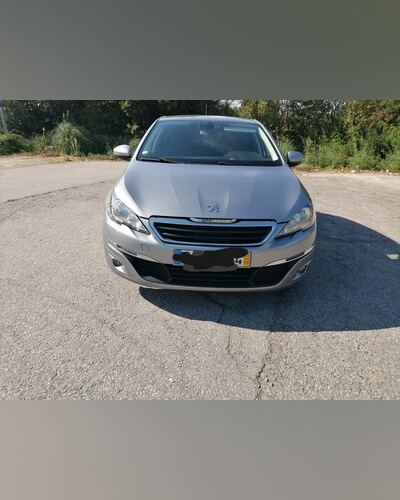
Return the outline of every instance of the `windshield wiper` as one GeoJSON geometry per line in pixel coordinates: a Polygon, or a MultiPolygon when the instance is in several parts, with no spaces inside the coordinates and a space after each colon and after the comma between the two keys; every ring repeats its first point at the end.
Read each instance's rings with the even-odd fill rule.
{"type": "Polygon", "coordinates": [[[143,158],[140,158],[139,161],[160,162],[163,163],[176,163],[175,161],[167,159],[167,158],[148,157],[147,157],[143,158]]]}

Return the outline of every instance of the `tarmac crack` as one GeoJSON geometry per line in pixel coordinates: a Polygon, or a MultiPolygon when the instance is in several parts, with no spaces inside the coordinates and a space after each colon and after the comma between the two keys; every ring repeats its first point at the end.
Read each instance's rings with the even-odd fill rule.
{"type": "MultiPolygon", "coordinates": [[[[249,380],[253,380],[250,376],[244,372],[241,366],[239,361],[235,355],[232,350],[232,334],[231,329],[228,325],[229,330],[227,334],[227,340],[225,350],[230,359],[232,360],[238,371],[242,376],[249,380]]],[[[220,307],[220,312],[215,322],[218,324],[223,324],[222,319],[227,311],[234,311],[234,309],[221,302],[217,300],[212,296],[208,296],[209,301],[216,305],[220,307]]]]}
{"type": "Polygon", "coordinates": [[[11,199],[6,200],[0,203],[10,203],[20,201],[22,200],[35,198],[55,193],[62,192],[70,190],[78,189],[84,187],[90,187],[98,185],[110,183],[115,180],[111,179],[111,180],[98,181],[98,182],[83,184],[63,188],[36,194],[24,196],[19,198],[11,199]]]}
{"type": "MultiPolygon", "coordinates": [[[[263,383],[264,379],[267,385],[270,383],[270,379],[269,379],[266,371],[268,363],[271,359],[273,354],[273,350],[271,342],[270,342],[268,350],[264,356],[263,356],[260,368],[258,371],[254,380],[256,388],[255,400],[261,400],[264,392],[263,383]]],[[[272,382],[272,386],[274,385],[272,382]]]]}
{"type": "MultiPolygon", "coordinates": [[[[256,374],[254,381],[256,388],[255,400],[261,400],[264,392],[263,383],[264,379],[266,384],[270,384],[270,378],[268,377],[266,372],[268,363],[271,362],[274,351],[272,344],[272,339],[271,335],[276,332],[279,324],[280,318],[280,312],[281,302],[280,298],[282,294],[278,292],[274,298],[273,305],[273,314],[269,332],[270,337],[269,340],[268,350],[262,358],[261,365],[259,369],[256,374]]],[[[272,387],[275,384],[271,383],[272,387]]]]}
{"type": "MultiPolygon", "coordinates": [[[[262,356],[260,367],[256,373],[255,377],[249,375],[243,371],[239,361],[232,350],[232,331],[230,330],[227,335],[227,342],[225,348],[228,355],[232,360],[240,374],[255,384],[256,390],[254,400],[261,400],[264,392],[263,383],[264,379],[267,385],[270,381],[267,375],[266,371],[268,364],[272,357],[273,353],[272,345],[270,340],[267,352],[262,356]]],[[[274,309],[270,329],[270,333],[276,330],[279,321],[280,303],[278,294],[274,301],[274,309]]],[[[222,324],[222,319],[228,310],[234,311],[234,309],[219,301],[212,297],[208,297],[211,302],[221,308],[218,318],[217,318],[215,323],[222,324]]]]}
{"type": "Polygon", "coordinates": [[[222,324],[222,319],[228,309],[229,309],[227,305],[217,300],[213,297],[211,296],[206,297],[208,298],[208,299],[211,303],[216,305],[220,307],[221,309],[220,313],[215,322],[218,324],[222,324]]]}
{"type": "Polygon", "coordinates": [[[262,382],[261,378],[264,374],[267,362],[267,355],[265,355],[262,362],[261,366],[255,377],[256,391],[255,400],[260,400],[261,398],[263,389],[262,388],[262,382]]]}
{"type": "Polygon", "coordinates": [[[26,207],[31,204],[33,200],[29,200],[28,202],[14,210],[8,214],[4,217],[0,219],[0,223],[4,221],[13,215],[21,210],[22,210],[26,207]]]}
{"type": "Polygon", "coordinates": [[[105,184],[111,182],[108,180],[106,181],[102,181],[88,184],[84,184],[76,186],[73,186],[51,191],[36,194],[14,199],[10,199],[0,202],[1,204],[5,204],[23,201],[24,200],[29,200],[24,205],[20,206],[6,215],[2,218],[0,218],[0,223],[1,223],[8,219],[15,214],[28,206],[39,197],[44,196],[51,194],[77,189],[84,187],[90,187],[98,185],[105,184]]]}

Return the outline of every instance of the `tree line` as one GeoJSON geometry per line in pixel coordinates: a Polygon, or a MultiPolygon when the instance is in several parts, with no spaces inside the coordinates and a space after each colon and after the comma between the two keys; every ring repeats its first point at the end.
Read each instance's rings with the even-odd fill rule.
{"type": "Polygon", "coordinates": [[[285,152],[292,148],[306,152],[306,162],[310,165],[321,167],[383,168],[391,170],[400,170],[400,100],[244,100],[240,101],[218,100],[141,100],[73,101],[27,100],[23,101],[5,101],[4,107],[9,133],[0,133],[0,154],[29,150],[36,152],[52,152],[60,154],[109,154],[117,143],[129,141],[134,147],[152,122],[161,115],[200,114],[237,116],[256,119],[264,123],[276,138],[285,152]]]}

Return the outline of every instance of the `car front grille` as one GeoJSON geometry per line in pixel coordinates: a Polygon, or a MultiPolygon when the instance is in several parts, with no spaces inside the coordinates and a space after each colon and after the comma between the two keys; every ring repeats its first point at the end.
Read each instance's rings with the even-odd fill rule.
{"type": "Polygon", "coordinates": [[[224,225],[206,224],[198,225],[200,224],[185,223],[181,224],[157,221],[153,224],[163,241],[187,244],[191,243],[200,245],[204,244],[221,245],[242,245],[246,246],[260,244],[265,240],[272,230],[272,226],[268,225],[236,225],[237,223],[224,225]]]}
{"type": "Polygon", "coordinates": [[[273,286],[279,283],[296,263],[298,259],[292,261],[277,265],[256,268],[238,269],[231,271],[214,272],[210,271],[188,271],[179,266],[158,263],[142,259],[126,254],[124,254],[131,263],[139,275],[145,280],[150,282],[192,287],[237,288],[252,288],[273,286]]]}

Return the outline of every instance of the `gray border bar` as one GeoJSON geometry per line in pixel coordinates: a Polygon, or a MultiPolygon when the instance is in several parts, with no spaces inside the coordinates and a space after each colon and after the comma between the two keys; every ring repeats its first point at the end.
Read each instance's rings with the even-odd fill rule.
{"type": "Polygon", "coordinates": [[[182,500],[270,498],[274,499],[375,500],[379,498],[389,500],[398,498],[399,430],[399,404],[387,402],[360,402],[356,404],[341,402],[259,402],[36,402],[14,403],[2,403],[0,415],[0,471],[2,498],[9,499],[51,500],[92,499],[100,500],[145,499],[182,500]]]}
{"type": "Polygon", "coordinates": [[[4,0],[0,37],[0,99],[181,99],[292,98],[296,99],[347,98],[398,98],[400,86],[400,66],[398,62],[398,20],[400,16],[400,3],[390,0],[375,2],[367,0],[324,2],[316,0],[270,2],[233,0],[191,2],[175,0],[153,2],[120,0],[110,2],[103,0],[70,1],[40,0],[30,2],[19,0],[4,0]]]}

